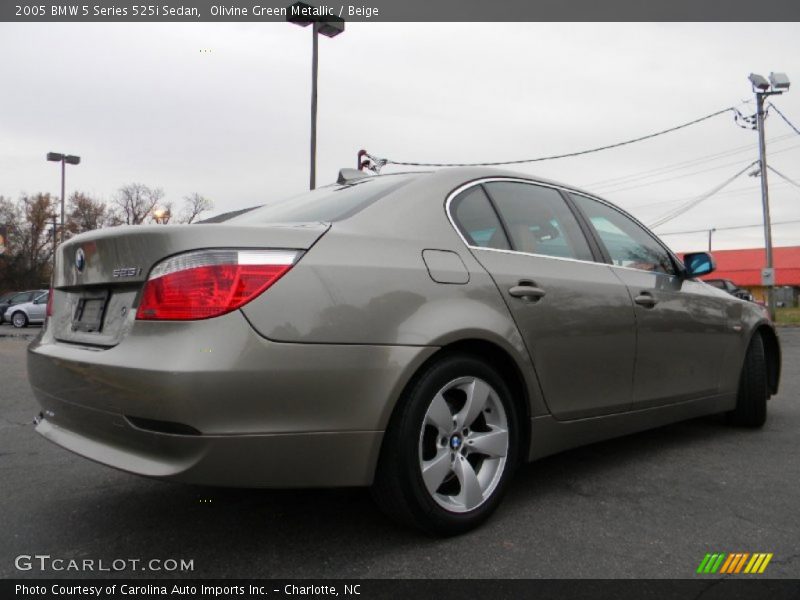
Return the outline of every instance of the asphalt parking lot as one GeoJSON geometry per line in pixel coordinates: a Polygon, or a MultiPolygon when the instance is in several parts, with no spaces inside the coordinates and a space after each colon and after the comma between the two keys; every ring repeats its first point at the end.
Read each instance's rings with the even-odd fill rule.
{"type": "Polygon", "coordinates": [[[699,419],[567,452],[521,468],[503,505],[487,526],[457,539],[433,539],[393,525],[374,507],[367,491],[358,489],[277,491],[204,488],[146,480],[97,465],[52,445],[35,434],[31,421],[37,410],[26,380],[25,338],[2,337],[10,326],[0,327],[0,512],[0,577],[91,576],[73,572],[17,571],[14,562],[18,555],[48,554],[65,559],[192,559],[195,577],[331,578],[335,577],[428,578],[502,577],[691,578],[706,552],[774,552],[765,577],[800,577],[800,368],[800,328],[781,329],[784,374],[780,394],[770,401],[768,423],[762,431],[734,429],[718,418],[699,419]]]}

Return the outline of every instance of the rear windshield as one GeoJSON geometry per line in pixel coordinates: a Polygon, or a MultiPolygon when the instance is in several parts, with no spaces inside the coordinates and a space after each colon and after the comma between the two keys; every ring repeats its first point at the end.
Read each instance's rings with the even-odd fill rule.
{"type": "Polygon", "coordinates": [[[345,219],[357,213],[376,201],[405,185],[415,178],[411,175],[388,175],[379,177],[372,177],[341,185],[337,184],[331,185],[293,197],[268,203],[260,207],[232,217],[227,222],[289,223],[304,222],[333,222],[345,219]]]}

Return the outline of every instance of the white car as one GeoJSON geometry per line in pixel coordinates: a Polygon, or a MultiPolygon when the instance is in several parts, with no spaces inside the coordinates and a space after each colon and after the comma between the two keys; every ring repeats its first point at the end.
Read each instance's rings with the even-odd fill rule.
{"type": "Polygon", "coordinates": [[[4,321],[9,321],[17,328],[22,328],[26,327],[30,324],[43,323],[46,316],[46,310],[49,297],[49,292],[44,292],[31,301],[9,307],[6,311],[4,317],[4,321]]]}

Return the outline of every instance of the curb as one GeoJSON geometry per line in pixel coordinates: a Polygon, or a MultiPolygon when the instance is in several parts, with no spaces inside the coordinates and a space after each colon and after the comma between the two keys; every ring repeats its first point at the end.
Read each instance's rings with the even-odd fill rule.
{"type": "Polygon", "coordinates": [[[28,331],[20,331],[12,329],[6,330],[0,329],[0,339],[12,339],[31,340],[38,335],[39,331],[38,330],[28,331]]]}

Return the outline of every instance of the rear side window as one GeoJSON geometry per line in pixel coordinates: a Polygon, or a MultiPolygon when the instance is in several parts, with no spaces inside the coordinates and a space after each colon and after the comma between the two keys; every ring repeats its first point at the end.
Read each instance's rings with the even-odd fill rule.
{"type": "Polygon", "coordinates": [[[505,181],[486,183],[486,189],[496,207],[511,238],[513,248],[517,251],[534,254],[591,261],[593,256],[576,218],[559,192],[555,189],[532,184],[505,181]]]}
{"type": "Polygon", "coordinates": [[[451,213],[460,232],[471,246],[509,250],[510,245],[496,213],[481,186],[475,186],[463,192],[453,199],[451,213]]]}
{"type": "Polygon", "coordinates": [[[411,175],[397,176],[390,175],[363,179],[344,185],[335,184],[296,196],[268,203],[260,207],[240,215],[233,216],[226,222],[272,223],[323,222],[333,222],[345,219],[359,212],[379,199],[402,187],[414,179],[411,175]]]}
{"type": "Polygon", "coordinates": [[[610,255],[613,265],[649,271],[660,272],[675,275],[675,267],[668,251],[648,232],[634,221],[619,211],[599,201],[575,194],[570,195],[585,214],[610,255]]]}

